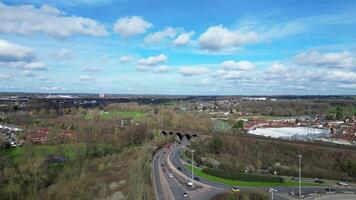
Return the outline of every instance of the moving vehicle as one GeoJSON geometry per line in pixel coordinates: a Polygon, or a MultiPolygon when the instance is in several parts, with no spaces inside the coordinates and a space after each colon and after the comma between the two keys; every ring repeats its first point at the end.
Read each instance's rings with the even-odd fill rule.
{"type": "Polygon", "coordinates": [[[231,190],[234,192],[240,192],[240,189],[238,188],[239,187],[233,186],[231,190]]]}
{"type": "Polygon", "coordinates": [[[192,181],[188,181],[187,184],[187,186],[192,187],[193,187],[193,182],[192,181]]]}
{"type": "Polygon", "coordinates": [[[185,191],[183,194],[183,197],[188,197],[188,195],[185,191]]]}
{"type": "Polygon", "coordinates": [[[314,181],[316,183],[325,183],[325,181],[321,179],[315,178],[314,181]]]}
{"type": "Polygon", "coordinates": [[[348,184],[346,182],[340,181],[336,183],[339,185],[342,186],[348,186],[348,184]]]}
{"type": "Polygon", "coordinates": [[[173,174],[171,172],[169,175],[170,178],[173,178],[173,174]]]}

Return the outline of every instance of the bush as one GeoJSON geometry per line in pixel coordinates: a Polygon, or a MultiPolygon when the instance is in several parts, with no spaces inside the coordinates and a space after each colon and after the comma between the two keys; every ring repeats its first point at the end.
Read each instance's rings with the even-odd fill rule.
{"type": "Polygon", "coordinates": [[[235,193],[229,192],[215,195],[211,200],[249,200],[268,200],[270,199],[268,195],[266,193],[258,191],[241,191],[243,192],[235,193]]]}
{"type": "Polygon", "coordinates": [[[206,168],[202,170],[204,173],[218,177],[234,180],[246,181],[253,182],[273,182],[280,183],[284,181],[285,180],[281,177],[273,176],[268,176],[252,174],[248,174],[232,171],[225,170],[221,170],[209,168],[206,168]]]}

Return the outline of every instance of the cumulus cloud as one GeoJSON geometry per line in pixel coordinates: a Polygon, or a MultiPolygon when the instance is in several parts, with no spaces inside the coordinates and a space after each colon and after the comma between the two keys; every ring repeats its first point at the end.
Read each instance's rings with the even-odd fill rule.
{"type": "Polygon", "coordinates": [[[39,8],[31,5],[11,6],[6,5],[0,2],[0,18],[1,24],[0,29],[0,33],[14,33],[28,35],[28,34],[41,33],[55,37],[65,37],[73,35],[105,36],[109,34],[106,29],[105,26],[94,20],[89,18],[80,17],[68,15],[53,7],[47,5],[43,5],[39,8]]]}
{"type": "Polygon", "coordinates": [[[330,81],[345,82],[356,83],[356,72],[350,72],[342,71],[336,70],[338,71],[330,71],[324,72],[325,78],[330,81]]]}
{"type": "Polygon", "coordinates": [[[129,56],[122,56],[119,58],[119,62],[122,63],[127,63],[132,61],[133,59],[133,57],[129,56]]]}
{"type": "Polygon", "coordinates": [[[170,71],[169,67],[164,65],[159,66],[152,69],[154,70],[151,70],[155,73],[166,73],[170,71]]]}
{"type": "Polygon", "coordinates": [[[24,46],[9,42],[9,41],[4,40],[0,39],[0,66],[4,67],[15,68],[30,70],[47,70],[46,65],[40,62],[36,62],[35,59],[36,58],[34,53],[32,49],[24,46]]]}
{"type": "Polygon", "coordinates": [[[265,71],[269,74],[285,74],[288,70],[288,68],[284,65],[279,63],[275,63],[273,64],[265,71]]]}
{"type": "Polygon", "coordinates": [[[355,57],[354,55],[347,51],[338,52],[324,53],[324,54],[317,51],[310,51],[308,52],[304,52],[297,55],[296,55],[294,59],[296,63],[300,65],[315,66],[323,67],[348,68],[354,67],[356,66],[355,57]]]}
{"type": "Polygon", "coordinates": [[[255,65],[252,62],[248,61],[237,61],[239,62],[232,60],[228,60],[221,63],[222,70],[223,69],[228,70],[245,71],[250,71],[255,69],[255,65]]]}
{"type": "Polygon", "coordinates": [[[211,74],[211,76],[216,78],[231,79],[238,79],[243,77],[244,75],[245,74],[241,71],[230,71],[222,69],[221,69],[217,71],[216,71],[211,74]]]}
{"type": "Polygon", "coordinates": [[[119,18],[115,23],[113,27],[113,31],[123,37],[128,37],[140,34],[145,33],[147,29],[151,28],[153,25],[149,22],[144,20],[142,17],[138,16],[124,16],[126,17],[119,18]]]}
{"type": "Polygon", "coordinates": [[[184,76],[195,76],[202,75],[208,72],[209,70],[207,68],[203,67],[183,67],[178,69],[179,73],[183,75],[184,76]]]}
{"type": "Polygon", "coordinates": [[[46,65],[44,63],[36,62],[33,62],[25,64],[23,68],[29,70],[47,70],[46,65]]]}
{"type": "Polygon", "coordinates": [[[168,58],[166,55],[162,54],[161,54],[157,56],[151,56],[147,58],[143,58],[138,61],[138,64],[142,66],[152,66],[160,64],[166,62],[168,58]]]}
{"type": "Polygon", "coordinates": [[[82,82],[87,81],[92,81],[95,79],[91,77],[86,75],[82,75],[81,77],[80,75],[80,79],[79,77],[80,81],[84,81],[82,82]]]}
{"type": "Polygon", "coordinates": [[[183,46],[189,44],[191,40],[191,38],[194,34],[194,31],[191,31],[187,33],[183,33],[177,36],[177,38],[173,41],[173,45],[178,46],[183,46]]]}
{"type": "Polygon", "coordinates": [[[159,43],[163,40],[167,38],[172,38],[176,36],[177,32],[176,28],[168,27],[164,29],[164,30],[153,33],[150,34],[145,37],[144,42],[148,44],[152,44],[159,43]]]}
{"type": "Polygon", "coordinates": [[[8,41],[0,39],[0,61],[3,62],[9,62],[24,61],[31,60],[35,57],[32,49],[31,49],[27,47],[12,43],[8,41]]]}
{"type": "Polygon", "coordinates": [[[218,25],[220,26],[215,26],[209,27],[207,31],[200,35],[198,42],[200,46],[200,48],[211,51],[218,51],[226,49],[230,49],[236,47],[242,46],[250,43],[254,43],[258,41],[259,39],[257,33],[251,31],[231,30],[227,29],[222,25],[218,25]]]}

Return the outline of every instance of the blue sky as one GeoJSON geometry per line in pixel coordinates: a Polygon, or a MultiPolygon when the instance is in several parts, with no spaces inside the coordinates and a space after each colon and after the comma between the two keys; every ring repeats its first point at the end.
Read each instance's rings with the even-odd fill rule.
{"type": "Polygon", "coordinates": [[[59,93],[85,92],[94,93],[143,94],[235,95],[239,95],[332,94],[349,94],[356,95],[356,2],[350,0],[328,1],[270,1],[266,2],[249,0],[232,1],[220,0],[205,1],[123,0],[116,1],[106,0],[76,0],[61,2],[57,1],[25,0],[2,0],[0,4],[0,91],[59,93]]]}

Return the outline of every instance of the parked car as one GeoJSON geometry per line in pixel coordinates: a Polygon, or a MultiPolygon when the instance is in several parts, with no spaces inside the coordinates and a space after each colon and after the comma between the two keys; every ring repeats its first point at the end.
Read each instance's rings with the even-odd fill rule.
{"type": "Polygon", "coordinates": [[[292,177],[291,180],[295,181],[299,181],[299,178],[297,177],[292,177]]]}
{"type": "Polygon", "coordinates": [[[193,187],[193,183],[194,182],[190,181],[188,183],[187,181],[187,186],[192,187],[193,187]]]}
{"type": "Polygon", "coordinates": [[[178,170],[181,171],[181,167],[177,167],[178,170]]]}
{"type": "Polygon", "coordinates": [[[194,180],[199,181],[200,181],[200,178],[198,177],[194,177],[194,180]]]}
{"type": "Polygon", "coordinates": [[[171,172],[169,175],[170,178],[173,178],[173,174],[171,172]]]}
{"type": "Polygon", "coordinates": [[[183,197],[188,197],[188,195],[185,191],[183,194],[183,197]]]}

